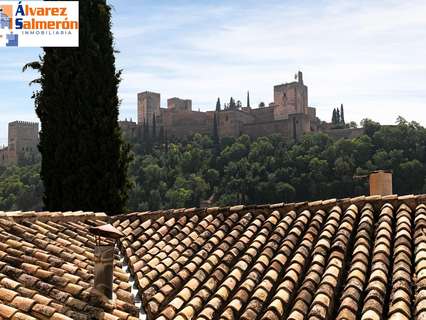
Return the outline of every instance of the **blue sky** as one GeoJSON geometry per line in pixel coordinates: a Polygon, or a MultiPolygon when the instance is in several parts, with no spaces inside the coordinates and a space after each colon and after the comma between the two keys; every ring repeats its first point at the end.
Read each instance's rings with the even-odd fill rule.
{"type": "MultiPolygon", "coordinates": [[[[113,31],[116,37],[117,67],[124,70],[119,92],[121,100],[120,118],[136,118],[136,93],[147,90],[160,92],[164,107],[168,98],[175,96],[193,99],[193,109],[212,110],[218,97],[227,102],[230,96],[245,101],[246,91],[250,90],[252,105],[273,100],[273,85],[292,81],[295,72],[302,70],[309,89],[309,104],[317,108],[317,114],[321,119],[330,120],[332,108],[344,103],[346,120],[358,121],[366,117],[388,124],[394,123],[398,115],[426,124],[426,1],[422,0],[353,0],[286,1],[264,0],[195,0],[191,1],[177,0],[112,0],[113,12],[113,31]]],[[[38,75],[31,72],[22,73],[21,69],[26,62],[35,60],[42,50],[35,48],[0,48],[0,145],[7,142],[7,122],[15,120],[37,121],[31,96],[33,88],[27,83],[38,75]]]]}

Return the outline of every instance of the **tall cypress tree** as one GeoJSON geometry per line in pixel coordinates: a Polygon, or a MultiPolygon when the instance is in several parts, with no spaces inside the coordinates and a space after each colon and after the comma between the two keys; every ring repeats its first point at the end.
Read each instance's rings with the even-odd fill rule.
{"type": "Polygon", "coordinates": [[[154,112],[152,121],[153,127],[153,133],[152,138],[153,136],[153,141],[155,144],[156,138],[156,119],[155,114],[154,112]]]}
{"type": "Polygon", "coordinates": [[[235,101],[231,96],[229,106],[230,111],[231,110],[235,110],[237,108],[236,105],[235,101]]]}
{"type": "Polygon", "coordinates": [[[345,124],[344,111],[343,104],[341,104],[340,111],[341,122],[344,124],[345,124]]]}
{"type": "Polygon", "coordinates": [[[220,98],[217,99],[216,107],[216,111],[220,111],[221,109],[221,105],[220,98]]]}
{"type": "Polygon", "coordinates": [[[250,108],[250,99],[249,90],[247,93],[247,108],[250,108]]]}
{"type": "Polygon", "coordinates": [[[216,112],[214,113],[213,124],[213,156],[211,160],[211,165],[214,169],[215,168],[217,167],[217,163],[218,157],[220,153],[220,144],[219,129],[218,131],[219,124],[218,113],[216,112]]]}
{"type": "Polygon", "coordinates": [[[217,113],[215,111],[213,121],[213,142],[215,146],[216,147],[219,143],[218,125],[217,113]]]}
{"type": "Polygon", "coordinates": [[[80,0],[80,28],[78,48],[45,48],[40,62],[31,63],[23,68],[32,67],[39,70],[41,77],[35,81],[41,84],[41,90],[34,93],[36,112],[41,121],[41,128],[39,149],[42,155],[41,176],[45,188],[44,199],[45,209],[53,211],[80,210],[105,212],[111,215],[123,212],[127,198],[127,193],[130,186],[127,176],[128,165],[130,161],[129,148],[123,141],[118,123],[119,105],[117,91],[120,80],[120,72],[116,71],[113,43],[113,36],[111,32],[111,16],[110,9],[105,0],[80,0]]]}
{"type": "Polygon", "coordinates": [[[336,109],[333,109],[332,120],[332,124],[336,124],[337,122],[336,118],[337,119],[336,109]]]}
{"type": "Polygon", "coordinates": [[[160,145],[164,144],[164,127],[162,126],[160,126],[158,140],[160,144],[160,145]]]}
{"type": "Polygon", "coordinates": [[[341,120],[339,108],[336,108],[336,124],[340,124],[341,122],[341,120]]]}

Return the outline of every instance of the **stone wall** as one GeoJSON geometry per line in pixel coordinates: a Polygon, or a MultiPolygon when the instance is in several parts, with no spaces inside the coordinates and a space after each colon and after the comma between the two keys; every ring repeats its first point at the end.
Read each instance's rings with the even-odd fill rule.
{"type": "Polygon", "coordinates": [[[316,108],[311,107],[307,107],[307,113],[311,119],[315,119],[316,117],[316,108]]]}
{"type": "Polygon", "coordinates": [[[255,122],[254,116],[249,113],[238,110],[223,110],[218,113],[218,128],[219,136],[223,137],[227,136],[232,137],[238,137],[243,131],[243,125],[255,122]]]}
{"type": "Polygon", "coordinates": [[[142,126],[139,126],[136,122],[130,121],[118,121],[119,125],[125,139],[132,140],[141,137],[141,133],[142,126]]]}
{"type": "Polygon", "coordinates": [[[262,122],[273,121],[274,119],[274,107],[262,107],[264,108],[259,108],[251,109],[250,111],[251,115],[252,115],[255,117],[256,121],[262,122]]]}
{"type": "Polygon", "coordinates": [[[265,122],[261,123],[257,123],[245,124],[242,129],[242,134],[247,134],[250,138],[255,139],[261,136],[269,136],[273,134],[279,134],[286,138],[290,138],[290,121],[287,119],[283,120],[278,120],[265,122]]]}
{"type": "Polygon", "coordinates": [[[262,136],[269,136],[275,134],[283,135],[282,136],[287,139],[299,139],[305,133],[310,131],[310,125],[311,121],[308,115],[304,114],[291,114],[288,119],[277,120],[264,122],[257,122],[244,124],[240,133],[249,135],[253,139],[262,136]]]}
{"type": "Polygon", "coordinates": [[[158,125],[162,125],[167,132],[169,137],[175,137],[182,138],[196,133],[211,134],[213,130],[213,122],[214,112],[197,112],[195,111],[179,112],[175,110],[162,109],[161,118],[158,125]]]}
{"type": "Polygon", "coordinates": [[[7,147],[6,148],[0,149],[0,166],[5,166],[17,164],[17,160],[16,153],[14,152],[10,152],[7,147]]]}

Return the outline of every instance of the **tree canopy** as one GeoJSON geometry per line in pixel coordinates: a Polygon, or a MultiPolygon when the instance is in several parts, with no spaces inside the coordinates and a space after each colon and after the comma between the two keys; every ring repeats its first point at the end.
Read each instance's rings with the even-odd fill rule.
{"type": "MultiPolygon", "coordinates": [[[[353,177],[366,175],[371,171],[381,169],[393,171],[394,194],[413,194],[426,193],[426,129],[415,122],[408,122],[400,117],[398,124],[391,126],[382,126],[376,122],[367,119],[362,121],[366,133],[355,139],[346,139],[334,140],[322,133],[307,134],[298,142],[284,141],[281,136],[262,137],[252,140],[246,135],[235,138],[221,138],[217,146],[211,136],[197,134],[183,141],[149,142],[150,148],[133,141],[134,160],[130,167],[129,177],[132,183],[132,188],[127,205],[129,210],[134,211],[198,206],[210,198],[214,201],[208,205],[221,205],[286,202],[333,198],[342,198],[368,194],[368,179],[358,179],[353,177]]],[[[0,210],[13,210],[27,208],[36,208],[40,203],[41,189],[36,166],[31,167],[0,169],[0,210]]]]}
{"type": "Polygon", "coordinates": [[[227,205],[241,203],[263,203],[349,197],[369,193],[367,180],[354,178],[379,169],[392,170],[394,174],[394,192],[401,194],[426,192],[426,130],[415,122],[400,121],[397,126],[384,126],[367,119],[362,122],[366,133],[355,139],[342,139],[337,141],[322,133],[307,134],[298,143],[285,141],[279,136],[261,137],[252,141],[248,136],[244,135],[237,138],[221,138],[217,152],[212,137],[197,134],[188,140],[171,142],[167,153],[160,144],[147,153],[143,152],[135,155],[136,159],[132,166],[131,174],[135,187],[131,193],[133,202],[128,206],[135,210],[166,208],[180,206],[185,207],[200,206],[200,200],[207,200],[212,196],[216,205],[227,205]],[[154,164],[159,175],[150,184],[149,171],[154,164]],[[160,203],[154,203],[150,194],[154,188],[159,195],[160,203]],[[178,194],[182,200],[177,204],[178,194]]]}

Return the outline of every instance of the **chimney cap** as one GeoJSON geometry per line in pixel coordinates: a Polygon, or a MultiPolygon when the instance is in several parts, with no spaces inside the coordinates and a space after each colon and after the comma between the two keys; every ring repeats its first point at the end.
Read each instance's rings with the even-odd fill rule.
{"type": "Polygon", "coordinates": [[[393,173],[393,171],[391,170],[375,170],[373,171],[372,171],[368,174],[383,173],[393,173]]]}
{"type": "Polygon", "coordinates": [[[115,239],[119,239],[125,236],[122,232],[117,229],[110,224],[106,224],[96,227],[90,227],[89,230],[92,234],[106,238],[115,239]]]}

